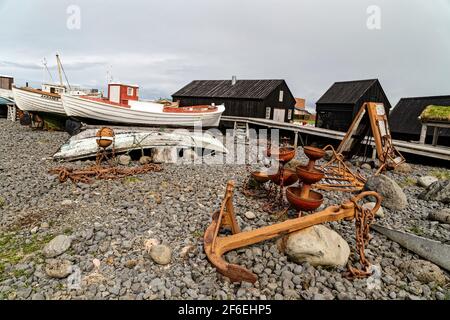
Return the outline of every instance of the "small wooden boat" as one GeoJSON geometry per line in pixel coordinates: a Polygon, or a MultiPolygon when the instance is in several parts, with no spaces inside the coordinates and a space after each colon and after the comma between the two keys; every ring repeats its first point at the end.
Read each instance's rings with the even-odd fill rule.
{"type": "MultiPolygon", "coordinates": [[[[49,113],[59,115],[66,116],[61,99],[61,94],[80,95],[100,96],[98,90],[86,89],[72,87],[68,85],[64,85],[61,72],[62,66],[59,56],[57,54],[56,57],[60,78],[60,84],[48,83],[43,83],[40,89],[33,88],[28,86],[19,88],[15,86],[12,87],[12,93],[17,106],[23,111],[34,113],[49,113]]],[[[46,64],[44,63],[45,68],[48,70],[46,64]]]]}
{"type": "Polygon", "coordinates": [[[75,96],[66,94],[62,95],[63,106],[67,115],[80,120],[87,119],[92,119],[112,123],[132,125],[165,126],[188,127],[198,126],[207,127],[218,127],[221,116],[225,109],[224,105],[217,106],[211,105],[206,105],[183,107],[179,107],[175,105],[164,105],[166,104],[138,100],[138,87],[136,86],[114,83],[110,83],[108,87],[108,98],[97,98],[86,96],[75,96]]]}

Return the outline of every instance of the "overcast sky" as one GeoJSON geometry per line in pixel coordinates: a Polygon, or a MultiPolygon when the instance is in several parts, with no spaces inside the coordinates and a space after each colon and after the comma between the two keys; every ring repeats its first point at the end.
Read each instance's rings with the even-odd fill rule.
{"type": "Polygon", "coordinates": [[[145,98],[167,97],[193,79],[231,79],[232,74],[241,79],[285,78],[295,97],[306,97],[308,106],[314,106],[317,99],[336,81],[378,78],[394,106],[401,97],[450,94],[450,0],[253,0],[121,0],[0,0],[0,74],[12,74],[19,85],[28,82],[38,84],[43,80],[42,58],[46,57],[56,80],[54,54],[59,52],[71,83],[100,88],[105,87],[107,70],[111,69],[114,80],[139,84],[145,98]],[[66,13],[69,5],[77,5],[81,11],[80,29],[68,29],[67,20],[73,15],[66,13]],[[367,7],[375,5],[381,9],[380,29],[369,29],[367,7]]]}

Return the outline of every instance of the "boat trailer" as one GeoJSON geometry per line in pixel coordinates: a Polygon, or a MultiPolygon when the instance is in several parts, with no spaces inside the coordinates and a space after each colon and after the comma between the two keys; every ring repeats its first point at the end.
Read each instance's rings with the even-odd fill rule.
{"type": "Polygon", "coordinates": [[[369,269],[370,265],[365,258],[364,251],[365,246],[369,240],[369,227],[373,220],[374,214],[380,207],[382,198],[378,193],[371,191],[364,192],[352,198],[348,201],[340,205],[331,206],[322,211],[282,222],[254,230],[242,232],[237,222],[232,200],[235,183],[230,180],[227,185],[225,195],[220,210],[213,214],[211,223],[204,233],[204,249],[209,261],[215,266],[219,273],[227,277],[233,282],[239,282],[244,281],[252,283],[257,282],[257,276],[249,270],[239,265],[228,263],[222,256],[227,252],[281,236],[319,224],[327,222],[344,220],[356,220],[356,244],[363,270],[356,269],[349,266],[349,276],[356,277],[366,277],[370,275],[369,269]],[[370,196],[376,198],[376,206],[372,209],[363,209],[359,203],[362,199],[370,196]],[[231,228],[232,236],[219,236],[220,228],[231,228]]]}

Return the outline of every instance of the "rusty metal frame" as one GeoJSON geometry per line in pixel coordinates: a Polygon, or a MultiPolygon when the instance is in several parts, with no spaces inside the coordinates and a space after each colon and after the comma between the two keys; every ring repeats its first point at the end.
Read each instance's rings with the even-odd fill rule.
{"type": "Polygon", "coordinates": [[[343,155],[336,152],[334,148],[330,145],[328,145],[323,148],[324,151],[331,150],[333,153],[332,159],[320,167],[320,170],[324,171],[325,175],[321,182],[313,185],[313,188],[331,191],[354,192],[361,191],[367,179],[360,174],[354,172],[345,164],[343,155]]]}
{"type": "Polygon", "coordinates": [[[370,129],[373,135],[376,152],[380,163],[377,174],[387,169],[393,169],[400,164],[405,162],[405,159],[399,151],[395,147],[392,142],[388,120],[383,103],[365,102],[356,115],[350,127],[341,143],[337,149],[337,153],[344,155],[344,159],[348,154],[352,155],[353,150],[357,144],[361,142],[370,129]],[[367,113],[369,120],[370,128],[361,124],[366,113],[367,113]]]}
{"type": "Polygon", "coordinates": [[[338,206],[331,206],[322,211],[309,215],[286,221],[254,230],[241,232],[237,222],[232,202],[234,185],[234,181],[229,181],[227,185],[224,199],[222,203],[220,211],[215,212],[212,218],[212,222],[205,231],[204,238],[204,249],[209,261],[215,266],[219,273],[227,277],[234,282],[238,282],[245,281],[253,283],[257,281],[257,276],[249,270],[241,266],[235,264],[231,264],[224,260],[222,256],[227,252],[239,248],[247,246],[288,234],[311,226],[331,221],[348,220],[353,220],[361,209],[357,203],[361,199],[368,196],[372,196],[376,198],[376,204],[374,209],[370,210],[372,214],[377,211],[381,204],[381,197],[375,192],[364,192],[344,203],[338,206]],[[230,227],[233,234],[229,236],[219,236],[220,227],[230,227]]]}

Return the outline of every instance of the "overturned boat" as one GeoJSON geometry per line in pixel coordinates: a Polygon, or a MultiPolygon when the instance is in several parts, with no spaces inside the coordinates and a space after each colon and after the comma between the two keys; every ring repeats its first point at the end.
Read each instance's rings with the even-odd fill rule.
{"type": "MultiPolygon", "coordinates": [[[[192,148],[213,151],[216,153],[228,153],[228,151],[221,141],[210,134],[201,131],[195,132],[179,129],[170,130],[152,129],[115,129],[114,141],[113,146],[116,154],[136,150],[152,149],[162,147],[173,147],[181,149],[192,148]]],[[[73,136],[64,144],[60,148],[53,156],[53,160],[58,160],[71,161],[95,157],[98,151],[97,136],[97,129],[87,129],[77,135],[73,136]]]]}
{"type": "Polygon", "coordinates": [[[137,86],[118,83],[110,83],[108,86],[108,98],[99,98],[87,96],[75,96],[67,94],[62,95],[63,106],[67,115],[75,118],[79,120],[88,122],[92,119],[104,122],[120,124],[150,126],[191,127],[197,126],[206,127],[218,127],[221,116],[225,109],[224,105],[206,105],[186,107],[180,107],[175,104],[167,105],[160,103],[139,100],[138,95],[139,88],[137,86]]]}

